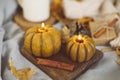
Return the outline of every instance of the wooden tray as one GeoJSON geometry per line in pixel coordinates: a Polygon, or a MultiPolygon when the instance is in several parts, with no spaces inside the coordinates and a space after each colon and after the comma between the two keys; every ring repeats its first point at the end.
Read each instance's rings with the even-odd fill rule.
{"type": "Polygon", "coordinates": [[[96,54],[95,55],[91,60],[87,62],[81,63],[72,62],[65,54],[65,52],[62,48],[62,51],[61,51],[56,55],[53,56],[47,59],[49,59],[59,61],[71,64],[74,64],[75,65],[75,69],[71,72],[71,71],[64,70],[51,67],[44,66],[42,65],[38,65],[37,62],[36,58],[34,57],[23,48],[21,48],[21,52],[24,57],[25,57],[40,69],[47,74],[54,80],[73,80],[79,76],[88,69],[94,64],[100,60],[102,58],[103,54],[101,51],[97,50],[96,49],[96,54]]]}

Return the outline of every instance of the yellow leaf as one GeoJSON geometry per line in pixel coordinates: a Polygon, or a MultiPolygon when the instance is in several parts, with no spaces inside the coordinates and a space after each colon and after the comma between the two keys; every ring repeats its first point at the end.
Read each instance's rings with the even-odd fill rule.
{"type": "Polygon", "coordinates": [[[15,68],[12,60],[11,58],[9,64],[11,71],[11,73],[14,75],[16,75],[14,76],[20,80],[30,80],[28,79],[33,78],[31,77],[35,74],[36,70],[37,69],[25,68],[20,70],[16,70],[16,68],[15,68]]]}

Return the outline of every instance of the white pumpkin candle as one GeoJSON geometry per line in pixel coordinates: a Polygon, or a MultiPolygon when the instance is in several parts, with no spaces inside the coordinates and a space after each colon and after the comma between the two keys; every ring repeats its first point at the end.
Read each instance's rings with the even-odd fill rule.
{"type": "Polygon", "coordinates": [[[43,21],[48,19],[50,15],[50,0],[18,0],[18,2],[22,8],[23,10],[23,14],[24,18],[30,21],[34,22],[38,22],[43,21]]]}

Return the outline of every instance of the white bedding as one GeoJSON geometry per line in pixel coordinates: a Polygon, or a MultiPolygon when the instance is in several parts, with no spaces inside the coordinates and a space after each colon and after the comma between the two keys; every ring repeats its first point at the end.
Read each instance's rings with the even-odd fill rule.
{"type": "MultiPolygon", "coordinates": [[[[8,62],[9,62],[10,58],[12,58],[17,69],[21,69],[26,67],[37,68],[21,55],[19,49],[19,43],[23,36],[24,32],[19,28],[17,24],[12,21],[12,17],[15,12],[17,5],[16,0],[0,0],[0,54],[1,52],[0,63],[1,67],[0,71],[2,76],[2,80],[17,80],[14,75],[11,74],[8,62]]],[[[104,53],[104,57],[95,65],[93,66],[86,72],[82,75],[77,78],[77,80],[115,80],[120,80],[120,67],[116,62],[118,56],[116,55],[115,51],[112,51],[114,52],[104,53]]],[[[39,69],[38,69],[36,74],[35,74],[31,80],[52,80],[52,79],[39,69]]],[[[54,26],[60,29],[61,25],[60,23],[59,23],[54,26]]],[[[98,49],[101,49],[105,46],[99,46],[98,49]]]]}

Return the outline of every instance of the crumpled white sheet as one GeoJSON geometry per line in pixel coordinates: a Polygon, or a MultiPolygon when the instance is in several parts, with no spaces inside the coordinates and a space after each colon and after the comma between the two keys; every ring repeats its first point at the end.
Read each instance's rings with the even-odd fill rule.
{"type": "MultiPolygon", "coordinates": [[[[21,69],[26,67],[37,68],[36,66],[35,66],[20,54],[19,47],[19,45],[24,33],[18,26],[18,25],[11,20],[12,18],[12,16],[15,12],[17,6],[16,1],[17,0],[0,0],[0,49],[1,57],[0,61],[1,69],[0,69],[2,77],[2,80],[17,80],[14,75],[12,75],[10,71],[9,64],[8,64],[11,57],[13,59],[14,63],[17,68],[17,69],[21,69]]],[[[77,80],[115,80],[120,80],[120,66],[116,63],[117,57],[116,52],[115,54],[115,50],[114,52],[104,53],[104,57],[95,65],[92,67],[86,72],[82,75],[77,78],[77,80]]],[[[52,79],[39,69],[38,69],[36,74],[35,74],[31,80],[52,80],[52,79]]],[[[60,29],[61,25],[62,24],[57,24],[56,27],[60,29]]],[[[104,47],[97,47],[98,49],[102,49],[104,47]]]]}
{"type": "Polygon", "coordinates": [[[68,18],[73,19],[82,18],[84,16],[94,17],[96,15],[104,15],[109,13],[110,14],[115,13],[119,13],[120,15],[120,0],[84,0],[80,2],[76,2],[76,0],[63,0],[63,4],[65,16],[68,18]]]}

